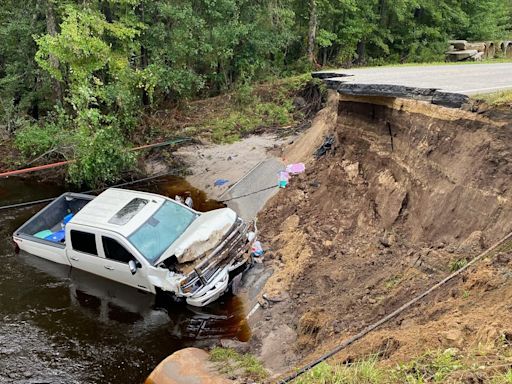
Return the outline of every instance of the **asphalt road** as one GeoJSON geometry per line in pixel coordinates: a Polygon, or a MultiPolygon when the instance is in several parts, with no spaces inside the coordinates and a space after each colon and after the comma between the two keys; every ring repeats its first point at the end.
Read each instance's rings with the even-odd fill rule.
{"type": "Polygon", "coordinates": [[[497,63],[495,64],[473,64],[400,66],[342,69],[327,72],[332,73],[338,73],[351,76],[340,79],[345,83],[352,84],[370,84],[399,85],[420,88],[436,88],[440,90],[468,95],[497,92],[501,90],[512,89],[512,63],[497,63]]]}

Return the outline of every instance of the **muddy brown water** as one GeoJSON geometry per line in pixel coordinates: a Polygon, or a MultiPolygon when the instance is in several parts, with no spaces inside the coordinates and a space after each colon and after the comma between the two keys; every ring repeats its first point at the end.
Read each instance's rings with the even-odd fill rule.
{"type": "MultiPolygon", "coordinates": [[[[40,205],[21,209],[0,210],[0,383],[141,383],[159,362],[174,351],[189,346],[205,347],[222,338],[248,340],[249,330],[244,318],[243,303],[236,297],[226,296],[213,305],[203,308],[173,304],[164,299],[106,280],[84,272],[50,262],[25,253],[16,254],[11,237],[13,231],[45,205],[40,205]]],[[[65,191],[62,187],[42,182],[33,182],[14,178],[0,180],[0,206],[56,196],[65,191]]],[[[193,188],[180,178],[168,177],[148,184],[132,186],[128,188],[150,191],[173,197],[177,194],[193,197],[196,209],[204,211],[220,207],[220,203],[207,200],[205,194],[193,188]]]]}

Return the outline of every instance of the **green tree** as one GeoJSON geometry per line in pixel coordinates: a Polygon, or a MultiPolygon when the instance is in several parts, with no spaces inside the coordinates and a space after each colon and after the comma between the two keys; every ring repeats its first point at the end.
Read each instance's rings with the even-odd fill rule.
{"type": "Polygon", "coordinates": [[[49,90],[49,77],[37,65],[33,59],[38,47],[32,37],[33,33],[44,33],[46,29],[44,18],[44,10],[40,1],[30,0],[23,2],[11,0],[4,0],[0,9],[0,38],[2,42],[0,46],[0,131],[11,133],[25,124],[28,119],[37,119],[52,107],[53,101],[47,98],[49,90]]]}
{"type": "Polygon", "coordinates": [[[463,0],[461,6],[467,16],[466,23],[456,30],[457,35],[469,40],[477,41],[499,39],[504,39],[510,33],[512,10],[512,4],[510,0],[463,0]]]}
{"type": "Polygon", "coordinates": [[[28,0],[24,3],[5,0],[0,10],[0,132],[3,136],[14,133],[19,147],[26,156],[34,157],[50,151],[76,161],[70,169],[70,180],[95,184],[112,180],[134,164],[134,156],[128,150],[144,110],[166,103],[176,103],[185,98],[204,97],[235,89],[250,90],[252,82],[296,72],[305,72],[318,64],[335,66],[442,60],[447,41],[452,38],[475,40],[508,39],[512,29],[512,5],[510,0],[265,0],[89,0],[78,2],[70,0],[28,0]]]}
{"type": "Polygon", "coordinates": [[[138,87],[150,92],[152,88],[146,68],[142,70],[131,64],[130,60],[140,45],[135,41],[145,26],[138,21],[133,9],[138,2],[128,0],[109,2],[107,12],[87,6],[65,5],[62,11],[63,15],[59,33],[41,35],[36,40],[39,49],[35,56],[36,62],[55,79],[67,87],[64,97],[67,120],[71,121],[70,134],[75,140],[72,155],[76,162],[70,169],[71,181],[83,181],[89,184],[97,184],[114,179],[120,172],[133,162],[133,156],[126,151],[123,136],[137,123],[137,112],[140,101],[137,92],[138,87]],[[102,150],[106,143],[105,137],[111,139],[108,151],[102,150]]]}

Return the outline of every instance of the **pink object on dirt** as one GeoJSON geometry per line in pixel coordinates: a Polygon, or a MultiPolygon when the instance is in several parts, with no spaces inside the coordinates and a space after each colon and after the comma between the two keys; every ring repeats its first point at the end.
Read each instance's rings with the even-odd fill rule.
{"type": "Polygon", "coordinates": [[[286,169],[286,173],[287,172],[291,174],[299,174],[304,172],[305,171],[305,167],[304,163],[294,163],[296,164],[291,164],[287,165],[286,169]]]}

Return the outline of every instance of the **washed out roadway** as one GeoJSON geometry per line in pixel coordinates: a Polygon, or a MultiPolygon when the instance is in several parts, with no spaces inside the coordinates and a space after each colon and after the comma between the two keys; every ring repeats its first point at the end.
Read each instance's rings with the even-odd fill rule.
{"type": "Polygon", "coordinates": [[[239,216],[248,221],[254,219],[267,202],[278,190],[278,172],[285,169],[285,164],[279,159],[274,157],[270,157],[259,163],[249,172],[221,196],[221,200],[227,200],[227,205],[238,213],[239,216]]]}
{"type": "Polygon", "coordinates": [[[346,84],[370,84],[395,85],[418,88],[433,88],[447,92],[471,95],[497,92],[503,90],[512,89],[512,62],[510,63],[478,64],[421,65],[415,66],[392,66],[350,69],[341,69],[319,72],[332,74],[329,78],[339,80],[346,84]],[[348,76],[338,78],[336,74],[348,76]]]}

